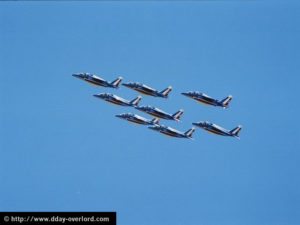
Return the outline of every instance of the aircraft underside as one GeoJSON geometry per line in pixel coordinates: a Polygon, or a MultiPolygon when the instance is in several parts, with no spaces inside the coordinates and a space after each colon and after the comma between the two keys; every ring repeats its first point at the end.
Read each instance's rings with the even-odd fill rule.
{"type": "Polygon", "coordinates": [[[130,122],[136,124],[143,124],[141,125],[146,124],[144,122],[136,120],[128,119],[126,119],[130,122]]]}
{"type": "Polygon", "coordinates": [[[211,102],[206,101],[202,99],[195,98],[195,100],[199,102],[200,103],[204,104],[205,105],[209,105],[216,106],[216,104],[211,102]]]}
{"type": "Polygon", "coordinates": [[[150,96],[157,96],[153,94],[154,93],[143,91],[145,90],[137,89],[135,87],[135,90],[142,94],[150,96]]]}
{"type": "Polygon", "coordinates": [[[157,114],[150,112],[146,112],[156,118],[167,119],[169,119],[165,117],[158,114],[157,114]]]}
{"type": "Polygon", "coordinates": [[[128,106],[125,104],[120,102],[116,102],[111,100],[105,100],[108,102],[114,105],[123,106],[128,106]]]}
{"type": "Polygon", "coordinates": [[[171,134],[167,132],[163,131],[158,131],[161,133],[167,136],[172,137],[179,137],[181,136],[177,136],[176,134],[171,134]]]}
{"type": "Polygon", "coordinates": [[[208,129],[205,128],[205,130],[209,132],[210,133],[217,135],[228,136],[222,132],[208,129]]]}
{"type": "Polygon", "coordinates": [[[102,86],[105,87],[107,86],[102,83],[96,82],[97,81],[87,80],[86,78],[85,82],[86,81],[92,85],[98,86],[102,86]]]}

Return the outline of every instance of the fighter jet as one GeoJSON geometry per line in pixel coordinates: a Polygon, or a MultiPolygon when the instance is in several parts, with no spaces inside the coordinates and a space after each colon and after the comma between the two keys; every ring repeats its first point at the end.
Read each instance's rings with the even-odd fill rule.
{"type": "Polygon", "coordinates": [[[151,96],[158,97],[167,98],[169,93],[171,92],[172,88],[171,86],[161,91],[160,92],[152,88],[140,83],[135,82],[132,82],[128,83],[123,83],[122,85],[129,88],[134,90],[142,94],[151,96]]]}
{"type": "Polygon", "coordinates": [[[193,99],[201,103],[214,106],[219,106],[224,108],[224,109],[228,108],[229,103],[232,99],[232,96],[230,95],[224,99],[220,101],[221,100],[214,99],[207,95],[203,93],[200,93],[196,91],[194,92],[191,91],[186,93],[180,93],[183,95],[193,99]]]}
{"type": "Polygon", "coordinates": [[[151,120],[149,120],[145,118],[135,114],[131,113],[124,113],[122,114],[116,115],[116,117],[127,120],[128,121],[136,124],[149,125],[153,125],[158,124],[159,120],[158,118],[155,118],[151,120]]]}
{"type": "Polygon", "coordinates": [[[130,106],[134,107],[137,106],[141,99],[141,96],[139,96],[131,101],[130,102],[120,97],[113,94],[107,93],[99,93],[101,94],[97,94],[93,95],[93,96],[104,100],[112,104],[122,106],[130,106]]]}
{"type": "Polygon", "coordinates": [[[195,128],[192,128],[187,131],[188,132],[183,133],[170,127],[162,125],[154,125],[156,126],[152,126],[148,127],[148,128],[161,133],[168,136],[173,137],[182,138],[186,138],[193,139],[192,136],[192,135],[195,130],[195,128]]]}
{"type": "Polygon", "coordinates": [[[197,123],[193,123],[193,125],[194,125],[201,128],[206,130],[211,133],[224,136],[228,136],[235,137],[239,139],[240,139],[238,135],[239,132],[242,128],[242,126],[240,125],[233,129],[229,131],[224,128],[210,122],[203,122],[201,121],[197,123]]]}
{"type": "Polygon", "coordinates": [[[99,77],[98,76],[87,73],[81,73],[79,74],[73,74],[72,76],[76,77],[77,78],[81,79],[93,85],[105,87],[116,88],[118,88],[118,86],[122,80],[124,78],[120,77],[119,77],[115,80],[111,82],[106,81],[99,77]]]}
{"type": "Polygon", "coordinates": [[[184,111],[182,109],[172,115],[161,110],[157,108],[150,106],[140,106],[142,107],[137,106],[136,109],[146,113],[154,117],[163,119],[170,120],[180,121],[180,118],[184,111]]]}

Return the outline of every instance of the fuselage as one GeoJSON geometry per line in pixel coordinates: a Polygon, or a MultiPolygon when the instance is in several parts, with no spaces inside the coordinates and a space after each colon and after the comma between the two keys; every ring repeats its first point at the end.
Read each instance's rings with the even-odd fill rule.
{"type": "Polygon", "coordinates": [[[112,94],[104,93],[106,94],[101,94],[93,95],[96,97],[106,101],[112,104],[122,106],[133,106],[130,102],[118,96],[112,94]]]}
{"type": "Polygon", "coordinates": [[[136,124],[148,125],[152,125],[154,124],[151,120],[147,120],[147,119],[142,117],[135,114],[127,113],[128,114],[123,114],[117,115],[115,116],[120,118],[136,124]]]}
{"type": "Polygon", "coordinates": [[[166,96],[165,96],[158,91],[154,89],[143,84],[137,83],[123,83],[122,85],[129,88],[134,90],[142,94],[155,97],[161,97],[166,98],[166,96]]]}
{"type": "Polygon", "coordinates": [[[105,87],[116,88],[116,86],[105,80],[95,75],[87,73],[82,73],[78,74],[71,75],[77,78],[85,81],[92,85],[100,86],[105,87]]]}
{"type": "Polygon", "coordinates": [[[159,132],[163,134],[171,137],[184,138],[191,138],[189,137],[183,133],[174,129],[173,128],[161,125],[159,125],[157,126],[149,127],[149,129],[151,129],[155,131],[159,132]]]}
{"type": "Polygon", "coordinates": [[[225,136],[235,136],[231,134],[229,130],[227,130],[224,128],[212,123],[208,122],[201,122],[197,123],[194,123],[192,124],[200,128],[204,129],[209,132],[213,134],[215,134],[225,136]]]}
{"type": "Polygon", "coordinates": [[[179,121],[179,120],[174,118],[171,114],[165,112],[157,108],[150,106],[143,106],[139,107],[136,107],[136,109],[146,113],[154,117],[168,120],[175,120],[179,121]]]}
{"type": "Polygon", "coordinates": [[[212,98],[211,97],[206,95],[207,94],[196,92],[190,92],[186,93],[183,93],[181,94],[185,96],[193,99],[200,103],[207,105],[216,106],[222,106],[223,108],[223,105],[219,100],[212,98]]]}

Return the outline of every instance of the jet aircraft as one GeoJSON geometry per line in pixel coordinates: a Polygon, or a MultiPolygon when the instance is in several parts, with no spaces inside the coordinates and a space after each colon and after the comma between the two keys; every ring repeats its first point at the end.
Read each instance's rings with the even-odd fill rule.
{"type": "Polygon", "coordinates": [[[128,83],[123,83],[122,85],[129,88],[134,90],[142,94],[151,96],[158,97],[167,98],[169,93],[171,92],[172,88],[171,86],[161,91],[158,91],[150,87],[140,83],[135,82],[132,82],[128,83]]]}
{"type": "Polygon", "coordinates": [[[118,105],[121,106],[130,106],[134,107],[137,106],[140,101],[142,97],[140,96],[139,96],[131,101],[130,102],[120,97],[113,94],[107,93],[99,93],[101,94],[97,94],[93,95],[93,96],[104,100],[112,104],[118,105]]]}
{"type": "Polygon", "coordinates": [[[184,111],[182,109],[172,115],[161,110],[155,107],[151,106],[140,106],[142,107],[136,106],[135,108],[150,115],[154,117],[163,119],[170,120],[180,121],[180,118],[184,111]]]}
{"type": "Polygon", "coordinates": [[[159,120],[158,118],[155,118],[151,120],[149,120],[145,118],[135,114],[131,113],[124,113],[122,114],[116,115],[116,117],[127,120],[128,121],[136,124],[149,125],[153,125],[158,124],[159,120]]]}
{"type": "Polygon", "coordinates": [[[195,123],[192,124],[194,125],[201,128],[206,130],[211,133],[224,136],[228,136],[235,137],[239,139],[240,139],[238,135],[239,132],[242,128],[242,126],[240,125],[233,129],[229,131],[224,128],[210,122],[205,121],[207,122],[199,121],[201,122],[195,123]]]}
{"type": "Polygon", "coordinates": [[[220,100],[215,99],[203,93],[199,93],[198,91],[193,92],[192,91],[185,93],[180,93],[185,96],[193,99],[201,103],[214,106],[219,106],[225,108],[223,109],[228,108],[229,103],[232,99],[232,96],[230,95],[224,99],[220,101],[220,100]]]}
{"type": "Polygon", "coordinates": [[[73,74],[72,76],[76,77],[77,78],[81,79],[93,85],[105,87],[116,88],[118,88],[118,86],[122,80],[124,78],[120,77],[119,77],[115,80],[111,82],[104,80],[101,78],[95,75],[87,73],[81,73],[79,74],[73,74]]]}
{"type": "Polygon", "coordinates": [[[168,136],[173,137],[182,138],[186,138],[193,139],[192,136],[192,135],[195,130],[195,128],[192,128],[187,131],[188,132],[183,133],[170,127],[162,125],[157,125],[148,127],[150,129],[161,133],[168,136]]]}

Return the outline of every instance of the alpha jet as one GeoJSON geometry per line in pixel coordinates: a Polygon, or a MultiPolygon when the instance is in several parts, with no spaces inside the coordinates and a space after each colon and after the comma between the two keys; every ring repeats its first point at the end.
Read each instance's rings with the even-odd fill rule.
{"type": "Polygon", "coordinates": [[[209,132],[213,134],[221,135],[224,136],[228,136],[235,137],[239,139],[240,139],[238,135],[239,132],[242,128],[242,126],[240,125],[233,129],[229,131],[224,128],[210,122],[203,122],[201,121],[197,123],[193,123],[193,125],[194,125],[203,129],[204,129],[209,132]]]}
{"type": "Polygon", "coordinates": [[[131,101],[126,100],[120,97],[113,94],[107,93],[99,93],[101,94],[97,94],[93,95],[93,96],[104,100],[112,104],[122,106],[130,106],[134,107],[137,106],[140,101],[142,97],[140,96],[139,96],[131,101]]]}
{"type": "Polygon", "coordinates": [[[124,113],[122,114],[116,115],[116,117],[127,120],[128,121],[136,124],[149,125],[154,125],[158,124],[159,120],[158,118],[155,118],[151,120],[149,120],[145,118],[135,114],[131,113],[124,113]]]}
{"type": "Polygon", "coordinates": [[[188,132],[183,133],[170,127],[162,125],[157,125],[148,127],[150,129],[161,133],[168,136],[173,137],[182,138],[186,138],[193,139],[192,136],[192,135],[195,130],[195,128],[192,128],[187,131],[188,132]]]}
{"type": "Polygon", "coordinates": [[[156,118],[164,119],[169,120],[181,121],[180,120],[180,118],[184,111],[182,109],[175,113],[173,115],[165,112],[155,107],[149,106],[140,106],[142,107],[137,106],[136,109],[146,113],[156,118]]]}
{"type": "Polygon", "coordinates": [[[152,88],[140,83],[135,82],[132,82],[128,83],[123,83],[122,85],[129,88],[134,90],[140,93],[145,95],[149,95],[154,97],[158,97],[167,98],[169,93],[171,92],[172,88],[171,86],[161,91],[158,91],[152,88]]]}
{"type": "Polygon", "coordinates": [[[122,80],[124,78],[120,77],[119,77],[115,80],[111,82],[104,80],[98,76],[87,73],[82,73],[78,74],[71,75],[77,78],[81,79],[93,85],[105,87],[116,88],[118,88],[118,86],[122,80]]]}
{"type": "Polygon", "coordinates": [[[223,109],[228,108],[229,103],[232,99],[232,96],[230,95],[222,100],[221,101],[213,98],[203,93],[200,93],[196,91],[194,92],[190,91],[192,92],[182,93],[181,94],[183,95],[193,99],[203,104],[215,106],[219,106],[225,108],[223,109]]]}

